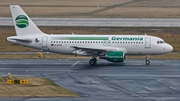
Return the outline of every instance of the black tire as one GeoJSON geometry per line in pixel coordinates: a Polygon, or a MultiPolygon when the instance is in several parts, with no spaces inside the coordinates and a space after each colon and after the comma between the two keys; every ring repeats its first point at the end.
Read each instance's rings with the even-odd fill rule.
{"type": "Polygon", "coordinates": [[[147,59],[145,63],[147,64],[145,65],[147,65],[151,64],[150,63],[149,59],[148,61],[147,59]]]}
{"type": "Polygon", "coordinates": [[[96,65],[97,60],[98,59],[94,58],[95,63],[96,65]]]}
{"type": "Polygon", "coordinates": [[[91,59],[89,62],[90,65],[95,65],[97,61],[96,59],[91,59]]]}

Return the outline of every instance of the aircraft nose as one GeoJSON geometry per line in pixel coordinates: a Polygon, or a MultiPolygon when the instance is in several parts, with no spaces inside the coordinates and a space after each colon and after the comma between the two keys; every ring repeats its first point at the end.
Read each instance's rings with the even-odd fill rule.
{"type": "Polygon", "coordinates": [[[168,48],[167,48],[169,52],[173,51],[173,47],[172,46],[168,44],[168,48]]]}

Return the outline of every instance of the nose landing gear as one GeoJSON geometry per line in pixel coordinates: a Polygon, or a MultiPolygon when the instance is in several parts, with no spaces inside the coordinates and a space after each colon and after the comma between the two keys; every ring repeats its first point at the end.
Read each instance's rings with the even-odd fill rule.
{"type": "Polygon", "coordinates": [[[148,56],[147,54],[145,58],[146,58],[145,64],[146,62],[146,65],[149,65],[150,63],[150,59],[149,61],[148,56]]]}
{"type": "Polygon", "coordinates": [[[145,61],[146,65],[149,65],[151,63],[149,62],[151,61],[147,60],[145,61]]]}

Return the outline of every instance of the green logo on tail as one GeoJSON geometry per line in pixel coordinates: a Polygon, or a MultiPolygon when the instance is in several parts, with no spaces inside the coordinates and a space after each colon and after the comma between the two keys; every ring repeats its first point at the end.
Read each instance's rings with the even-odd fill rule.
{"type": "Polygon", "coordinates": [[[28,18],[27,17],[23,15],[19,15],[15,20],[16,21],[16,25],[20,28],[25,28],[29,25],[28,18]]]}

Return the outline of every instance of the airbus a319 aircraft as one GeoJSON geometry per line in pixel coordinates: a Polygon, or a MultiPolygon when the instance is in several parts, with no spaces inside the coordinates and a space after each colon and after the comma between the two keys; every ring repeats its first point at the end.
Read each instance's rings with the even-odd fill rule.
{"type": "MultiPolygon", "coordinates": [[[[7,41],[29,47],[45,51],[63,54],[83,55],[84,56],[92,56],[92,59],[90,59],[89,64],[91,65],[95,65],[97,61],[97,56],[101,59],[106,59],[107,61],[114,62],[124,62],[126,55],[154,55],[167,53],[172,51],[173,47],[167,43],[162,39],[158,37],[146,35],[73,35],[75,34],[69,35],[58,35],[46,34],[41,31],[33,22],[28,16],[22,9],[19,5],[10,5],[10,9],[11,11],[15,29],[16,33],[17,36],[15,36],[7,37],[7,41]]],[[[145,63],[149,66],[150,62],[148,58],[146,58],[145,63]]]]}

